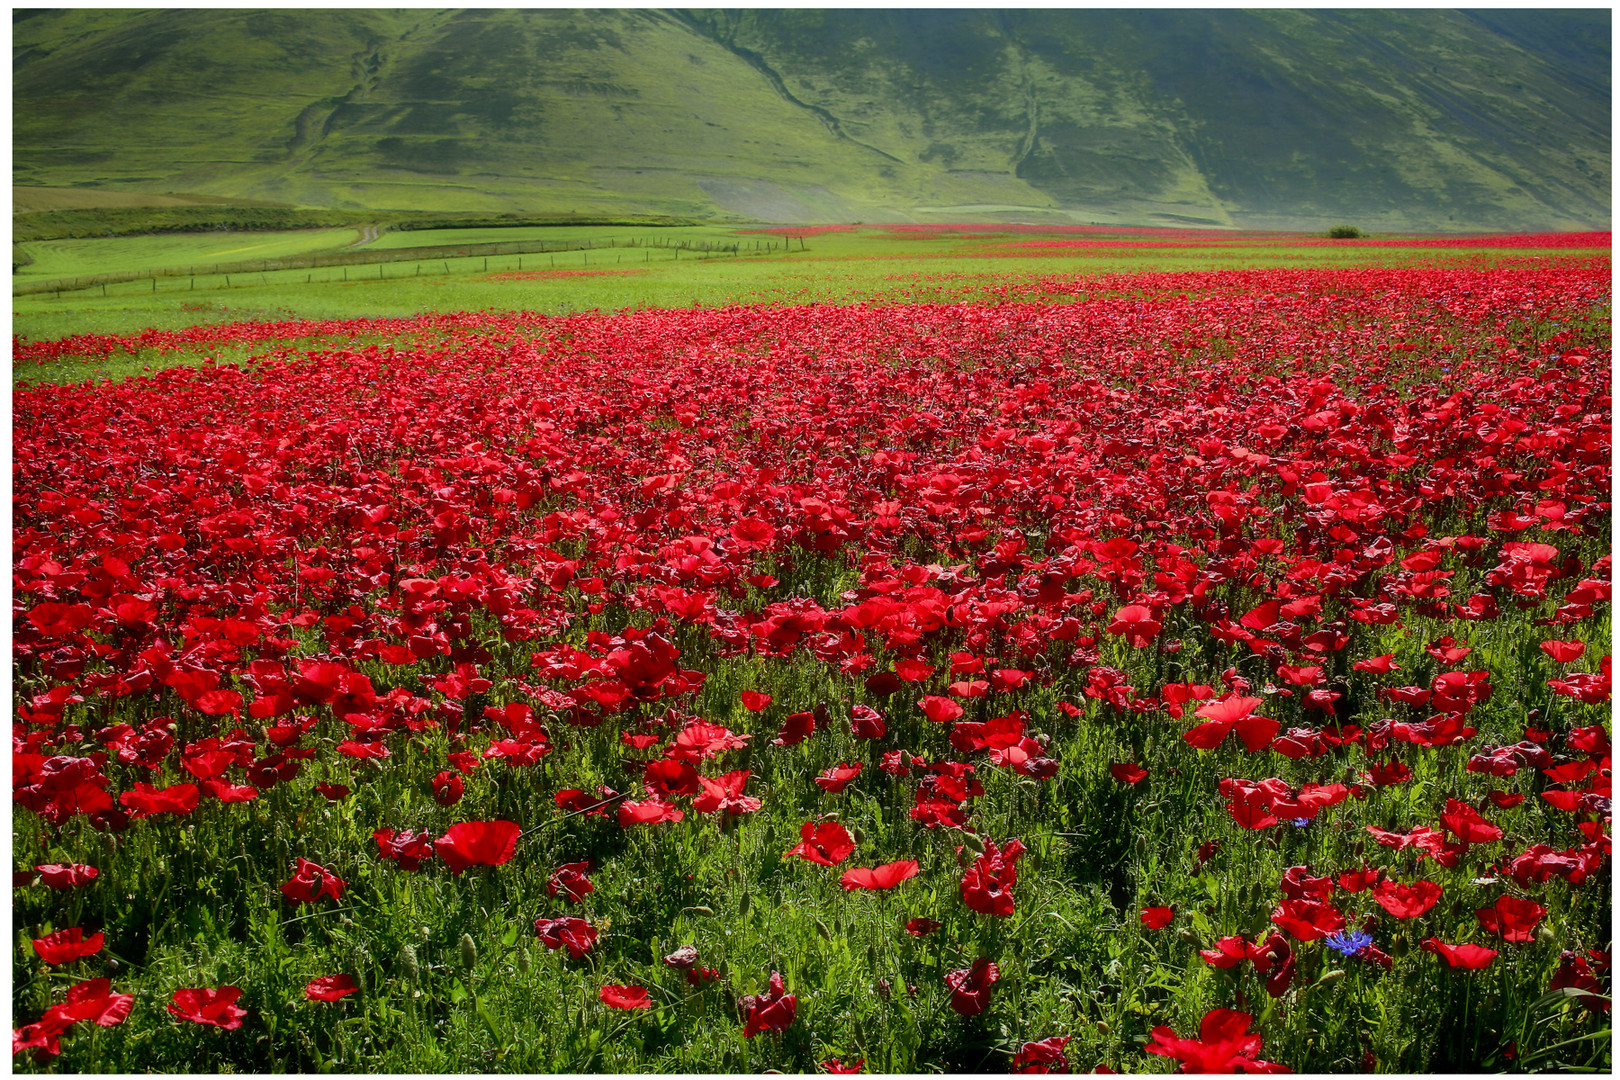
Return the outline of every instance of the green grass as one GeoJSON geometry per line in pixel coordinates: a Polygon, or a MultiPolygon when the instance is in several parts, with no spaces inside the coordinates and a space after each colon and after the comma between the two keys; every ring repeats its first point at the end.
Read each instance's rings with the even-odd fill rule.
{"type": "Polygon", "coordinates": [[[33,260],[13,276],[18,281],[67,278],[136,271],[159,270],[281,257],[337,250],[355,242],[361,237],[357,229],[343,228],[261,233],[183,233],[98,239],[42,240],[16,245],[33,260]]]}

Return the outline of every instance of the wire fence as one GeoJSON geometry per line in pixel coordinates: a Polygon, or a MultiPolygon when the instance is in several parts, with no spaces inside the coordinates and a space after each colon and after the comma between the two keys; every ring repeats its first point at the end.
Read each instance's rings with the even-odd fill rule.
{"type": "MultiPolygon", "coordinates": [[[[421,276],[423,267],[440,262],[443,273],[451,274],[450,260],[483,259],[482,270],[489,271],[489,258],[517,256],[515,271],[546,269],[538,259],[525,267],[524,257],[552,255],[551,268],[555,268],[555,254],[581,252],[582,266],[589,267],[591,252],[614,252],[617,258],[613,265],[621,264],[626,250],[641,250],[649,263],[654,252],[668,252],[670,259],[732,257],[785,251],[792,241],[759,239],[716,242],[685,238],[607,238],[592,239],[507,241],[385,249],[346,250],[266,259],[172,267],[20,282],[13,281],[13,296],[66,292],[99,288],[105,296],[108,285],[149,281],[153,292],[159,291],[159,280],[190,279],[189,288],[195,289],[197,279],[224,278],[224,285],[204,283],[207,288],[231,287],[230,277],[250,278],[275,272],[343,268],[343,281],[385,280],[389,277],[421,276]],[[415,262],[414,273],[387,274],[387,266],[415,262]],[[351,278],[351,267],[359,270],[351,278]]],[[[511,265],[496,269],[513,270],[511,265]]],[[[599,265],[610,265],[605,258],[599,265]]]]}

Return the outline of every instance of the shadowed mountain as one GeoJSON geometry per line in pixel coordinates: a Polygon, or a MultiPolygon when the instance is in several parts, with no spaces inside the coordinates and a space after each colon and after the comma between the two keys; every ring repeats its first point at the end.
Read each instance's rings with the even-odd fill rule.
{"type": "Polygon", "coordinates": [[[1317,229],[1340,219],[1369,228],[1533,229],[1607,226],[1610,215],[1610,13],[1605,10],[1545,11],[791,10],[80,10],[14,11],[14,184],[202,194],[340,208],[663,214],[784,221],[990,219],[1147,222],[1317,229]]]}

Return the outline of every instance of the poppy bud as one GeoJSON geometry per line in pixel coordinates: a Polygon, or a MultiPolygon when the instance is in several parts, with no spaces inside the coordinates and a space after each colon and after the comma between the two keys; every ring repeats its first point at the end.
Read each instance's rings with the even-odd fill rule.
{"type": "Polygon", "coordinates": [[[857,846],[864,844],[864,832],[858,827],[849,831],[857,846]]]}
{"type": "Polygon", "coordinates": [[[1109,1034],[1110,1028],[1106,1021],[1098,1020],[1095,1025],[1097,1030],[1100,1035],[1106,1038],[1109,1034]]]}
{"type": "Polygon", "coordinates": [[[825,940],[830,941],[833,939],[830,931],[819,918],[814,920],[817,932],[825,940]]]}
{"type": "Polygon", "coordinates": [[[1315,987],[1326,986],[1338,981],[1344,977],[1345,973],[1342,969],[1333,969],[1324,973],[1312,986],[1315,987]]]}
{"type": "Polygon", "coordinates": [[[530,968],[530,958],[527,949],[520,945],[516,952],[515,959],[516,968],[519,973],[527,973],[530,968]]]}
{"type": "Polygon", "coordinates": [[[689,913],[711,917],[715,914],[712,908],[705,906],[700,905],[687,907],[682,909],[682,913],[689,913]]]}
{"type": "Polygon", "coordinates": [[[101,834],[100,839],[102,850],[107,857],[111,858],[116,854],[118,843],[117,837],[110,832],[101,834]]]}
{"type": "Polygon", "coordinates": [[[1144,859],[1147,852],[1147,838],[1145,833],[1138,835],[1134,845],[1134,851],[1138,860],[1144,859]]]}
{"type": "Polygon", "coordinates": [[[466,969],[470,970],[475,967],[477,959],[477,950],[474,941],[469,933],[463,933],[459,941],[459,958],[462,966],[466,969]]]}
{"type": "Polygon", "coordinates": [[[982,855],[985,851],[985,846],[983,840],[976,834],[963,831],[960,836],[964,847],[978,855],[982,855]]]}
{"type": "Polygon", "coordinates": [[[751,895],[745,887],[741,894],[738,911],[739,917],[746,916],[751,906],[751,895]]]}
{"type": "Polygon", "coordinates": [[[401,972],[407,983],[414,985],[420,980],[420,970],[415,950],[411,944],[407,943],[401,947],[398,960],[401,972]]]}

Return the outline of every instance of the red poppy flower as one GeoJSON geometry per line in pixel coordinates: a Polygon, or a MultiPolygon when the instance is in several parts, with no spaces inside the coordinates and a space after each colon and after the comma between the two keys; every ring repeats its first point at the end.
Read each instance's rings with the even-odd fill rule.
{"type": "Polygon", "coordinates": [[[1294,866],[1286,869],[1280,881],[1280,887],[1284,895],[1292,899],[1312,899],[1322,901],[1330,900],[1333,892],[1333,880],[1328,877],[1311,877],[1308,866],[1294,866]]]}
{"type": "Polygon", "coordinates": [[[1026,1041],[1012,1059],[1012,1068],[1016,1073],[1066,1073],[1069,1069],[1069,1063],[1063,1051],[1071,1036],[1054,1036],[1038,1041],[1026,1041]]]}
{"type": "Polygon", "coordinates": [[[1138,764],[1130,763],[1114,763],[1109,766],[1111,775],[1118,781],[1130,785],[1137,784],[1149,775],[1148,770],[1138,764]]]}
{"type": "Polygon", "coordinates": [[[598,797],[587,796],[582,790],[570,788],[561,790],[554,794],[553,799],[558,808],[569,813],[582,813],[587,817],[607,817],[609,805],[613,799],[618,797],[618,793],[604,786],[598,788],[598,797]]]}
{"type": "Polygon", "coordinates": [[[134,999],[133,995],[111,993],[110,979],[98,978],[77,983],[66,992],[64,1003],[47,1008],[46,1017],[56,1016],[70,1023],[91,1022],[104,1027],[116,1026],[129,1016],[134,999]]]}
{"type": "Polygon", "coordinates": [[[510,860],[514,855],[521,828],[517,823],[503,820],[462,822],[451,825],[445,834],[434,841],[434,849],[454,875],[458,876],[469,867],[475,865],[499,866],[510,860]]]}
{"type": "Polygon", "coordinates": [[[762,807],[762,801],[758,798],[744,794],[744,789],[752,770],[735,770],[718,778],[698,777],[702,792],[692,802],[694,811],[700,813],[742,814],[756,812],[762,807]]]}
{"type": "Polygon", "coordinates": [[[1298,666],[1286,665],[1279,665],[1277,669],[1278,677],[1287,682],[1296,686],[1307,687],[1315,686],[1321,682],[1324,676],[1324,670],[1321,666],[1311,665],[1298,666]]]}
{"type": "Polygon", "coordinates": [[[1314,941],[1335,934],[1345,926],[1345,917],[1333,905],[1319,901],[1286,899],[1272,912],[1271,921],[1283,930],[1302,942],[1314,941]]]}
{"type": "Polygon", "coordinates": [[[801,843],[787,851],[783,857],[797,855],[806,860],[823,866],[833,866],[847,858],[855,848],[855,842],[841,823],[835,821],[819,823],[805,822],[800,829],[801,843]]]}
{"type": "Polygon", "coordinates": [[[294,904],[312,903],[324,894],[335,901],[341,900],[341,895],[346,883],[324,868],[299,856],[293,878],[279,887],[288,901],[294,904]]]}
{"type": "Polygon", "coordinates": [[[961,704],[949,698],[936,695],[926,695],[921,699],[920,707],[929,720],[938,723],[943,723],[958,719],[962,716],[964,711],[961,704]]]}
{"type": "Polygon", "coordinates": [[[699,791],[698,775],[694,767],[688,762],[662,758],[648,763],[644,771],[643,784],[649,794],[655,799],[667,799],[676,795],[692,795],[699,791]]]}
{"type": "Polygon", "coordinates": [[[986,841],[986,849],[964,875],[960,888],[963,901],[971,909],[982,914],[1004,917],[1013,914],[1016,903],[1011,891],[1017,879],[1016,863],[1025,850],[1020,840],[1014,839],[1002,850],[992,841],[986,841]]]}
{"type": "Polygon", "coordinates": [[[1502,838],[1502,830],[1479,814],[1473,807],[1454,799],[1448,798],[1441,820],[1446,829],[1452,832],[1464,843],[1490,843],[1502,838]]]}
{"type": "Polygon", "coordinates": [[[898,658],[894,664],[895,674],[903,681],[915,683],[925,681],[934,673],[935,669],[933,665],[925,661],[909,658],[898,658]]]}
{"type": "Polygon", "coordinates": [[[1586,649],[1586,643],[1581,641],[1570,641],[1548,640],[1541,642],[1540,647],[1550,658],[1559,663],[1567,663],[1579,659],[1584,653],[1586,649]]]}
{"type": "Polygon", "coordinates": [[[879,890],[888,890],[917,875],[920,866],[916,860],[901,860],[869,868],[859,867],[846,870],[840,879],[841,886],[847,891],[858,889],[879,890]]]}
{"type": "Polygon", "coordinates": [[[561,865],[553,870],[547,881],[547,895],[554,897],[561,894],[567,899],[576,903],[582,900],[586,894],[594,891],[594,885],[589,881],[587,874],[591,869],[591,862],[586,860],[561,865]]]}
{"type": "Polygon", "coordinates": [[[918,937],[925,936],[942,927],[943,924],[932,919],[924,917],[918,917],[907,921],[904,928],[907,933],[918,937]]]}
{"type": "Polygon", "coordinates": [[[600,988],[599,996],[602,1003],[612,1008],[628,1010],[637,1009],[649,1009],[651,1004],[647,988],[639,985],[626,985],[608,984],[600,988]]]}
{"type": "Polygon", "coordinates": [[[773,700],[772,694],[748,690],[740,691],[740,699],[745,708],[753,712],[761,711],[771,704],[773,700]]]}
{"type": "Polygon", "coordinates": [[[585,920],[574,916],[555,919],[536,919],[535,928],[538,938],[550,949],[566,948],[571,959],[578,959],[585,955],[597,939],[597,931],[585,920]]]}
{"type": "Polygon", "coordinates": [[[414,872],[420,869],[422,860],[432,858],[435,852],[432,838],[425,832],[402,831],[396,834],[391,830],[382,829],[374,831],[373,837],[381,857],[397,862],[401,870],[414,872]]]}
{"type": "Polygon", "coordinates": [[[68,990],[63,1003],[50,1006],[39,1021],[13,1031],[13,1053],[17,1054],[30,1048],[48,1056],[55,1056],[61,1053],[59,1036],[78,1022],[93,1022],[100,1026],[113,1026],[124,1021],[130,1013],[134,995],[111,994],[109,980],[102,978],[78,983],[68,990]]]}
{"type": "Polygon", "coordinates": [[[360,990],[352,976],[344,974],[315,978],[304,987],[307,1000],[329,1002],[337,1001],[360,990]]]}
{"type": "Polygon", "coordinates": [[[849,1063],[842,1063],[839,1058],[834,1057],[820,1063],[822,1068],[829,1074],[842,1075],[860,1074],[864,1066],[864,1056],[849,1063]]]}
{"type": "Polygon", "coordinates": [[[1441,956],[1445,959],[1450,967],[1468,970],[1480,970],[1490,965],[1498,954],[1496,950],[1470,943],[1450,945],[1431,937],[1424,940],[1421,947],[1425,950],[1441,956]]]}
{"type": "Polygon", "coordinates": [[[1414,774],[1408,766],[1401,762],[1392,760],[1384,763],[1373,762],[1363,777],[1368,782],[1377,787],[1390,786],[1411,780],[1414,774]]]}
{"type": "Polygon", "coordinates": [[[42,884],[55,889],[64,889],[77,887],[87,884],[98,876],[99,872],[96,867],[80,864],[45,864],[34,867],[40,873],[42,884]]]}
{"type": "Polygon", "coordinates": [[[786,718],[777,738],[772,740],[772,744],[786,747],[796,745],[813,733],[816,726],[813,712],[793,713],[786,718]]]}
{"type": "Polygon", "coordinates": [[[1573,729],[1568,733],[1568,744],[1571,749],[1580,752],[1600,756],[1610,752],[1610,740],[1601,724],[1573,729]]]}
{"type": "Polygon", "coordinates": [[[1155,617],[1152,609],[1142,605],[1127,605],[1117,611],[1106,629],[1108,633],[1124,637],[1131,646],[1139,648],[1147,646],[1162,629],[1162,625],[1155,617]]]}
{"type": "Polygon", "coordinates": [[[1534,928],[1548,910],[1531,900],[1504,895],[1491,907],[1476,909],[1476,916],[1482,928],[1489,932],[1499,934],[1505,942],[1529,942],[1534,940],[1534,928]]]}
{"type": "Polygon", "coordinates": [[[138,819],[161,813],[168,813],[183,816],[188,815],[196,809],[200,800],[200,790],[196,784],[178,784],[162,789],[157,789],[143,782],[136,782],[132,789],[120,795],[119,802],[133,811],[133,816],[138,819]]]}
{"type": "Polygon", "coordinates": [[[666,756],[677,760],[696,763],[725,751],[744,747],[752,735],[736,735],[724,726],[698,720],[689,724],[678,734],[674,743],[666,752],[666,756]]]}
{"type": "Polygon", "coordinates": [[[1569,986],[1594,996],[1582,1000],[1582,1004],[1590,1011],[1610,1012],[1611,1002],[1602,996],[1602,987],[1592,970],[1594,961],[1598,962],[1599,966],[1607,967],[1607,954],[1591,949],[1586,957],[1569,951],[1560,953],[1560,965],[1547,986],[1550,993],[1569,986]]]}
{"type": "Polygon", "coordinates": [[[886,724],[884,719],[876,710],[864,705],[855,705],[852,710],[851,722],[852,732],[855,737],[874,740],[883,738],[886,733],[886,724]]]}
{"type": "Polygon", "coordinates": [[[832,794],[842,793],[848,783],[859,775],[863,768],[862,763],[849,764],[841,762],[838,766],[828,769],[814,778],[814,782],[825,791],[832,794]]]}
{"type": "Polygon", "coordinates": [[[1357,871],[1348,871],[1340,874],[1337,882],[1338,888],[1346,892],[1357,893],[1367,890],[1377,883],[1383,873],[1382,869],[1365,868],[1357,871]]]}
{"type": "Polygon", "coordinates": [[[1421,916],[1433,907],[1443,893],[1442,887],[1433,881],[1421,880],[1408,885],[1387,878],[1372,889],[1373,899],[1394,917],[1403,919],[1421,916]]]}
{"type": "Polygon", "coordinates": [[[1227,936],[1218,940],[1215,950],[1199,950],[1200,957],[1211,966],[1221,969],[1228,969],[1236,966],[1250,958],[1250,947],[1242,936],[1227,936]]]}
{"type": "Polygon", "coordinates": [[[448,807],[460,801],[465,791],[465,783],[460,775],[447,771],[440,771],[432,780],[432,796],[439,805],[448,807]]]}
{"type": "Polygon", "coordinates": [[[738,519],[730,528],[730,535],[736,542],[740,551],[748,551],[770,547],[777,531],[774,525],[762,518],[750,516],[738,519]]]}
{"type": "Polygon", "coordinates": [[[1254,714],[1252,710],[1261,703],[1261,698],[1235,696],[1200,706],[1195,713],[1207,721],[1184,733],[1183,738],[1196,749],[1214,749],[1235,729],[1249,753],[1255,753],[1267,746],[1281,728],[1279,721],[1254,714]]]}
{"type": "Polygon", "coordinates": [[[957,969],[946,974],[945,981],[951,992],[950,1007],[960,1015],[968,1017],[979,1015],[988,1007],[992,987],[1000,978],[999,967],[986,959],[978,958],[971,969],[957,969]]]}
{"type": "Polygon", "coordinates": [[[1249,1014],[1217,1008],[1206,1014],[1201,1023],[1198,1039],[1180,1038],[1167,1025],[1152,1029],[1153,1042],[1142,1048],[1149,1053],[1173,1058],[1183,1063],[1182,1068],[1187,1073],[1273,1072],[1286,1070],[1255,1058],[1262,1045],[1261,1036],[1247,1031],[1252,1018],[1249,1014]]]}
{"type": "Polygon", "coordinates": [[[46,964],[61,965],[98,953],[104,946],[104,933],[98,932],[85,939],[81,927],[70,927],[31,941],[35,952],[46,964]]]}
{"type": "Polygon", "coordinates": [[[1142,909],[1140,916],[1141,924],[1150,929],[1161,929],[1169,925],[1173,920],[1175,913],[1174,909],[1170,907],[1150,907],[1142,909]]]}
{"type": "Polygon", "coordinates": [[[635,825],[647,825],[668,822],[678,822],[684,819],[685,814],[672,803],[657,799],[638,801],[627,799],[619,804],[617,812],[617,821],[620,828],[625,829],[635,825]]]}
{"type": "Polygon", "coordinates": [[[1009,767],[1019,774],[1039,779],[1046,779],[1056,775],[1060,766],[1055,760],[1044,756],[1045,747],[1035,739],[1025,736],[1008,747],[989,747],[989,756],[992,764],[1002,767],[1009,767]]]}
{"type": "Polygon", "coordinates": [[[177,990],[166,1008],[169,1012],[179,1018],[197,1023],[217,1026],[227,1030],[234,1030],[240,1027],[247,1012],[235,1004],[241,993],[240,988],[233,986],[224,986],[217,988],[189,988],[177,990]]]}
{"type": "Polygon", "coordinates": [[[737,1003],[745,1021],[744,1036],[751,1038],[762,1032],[780,1032],[791,1024],[796,1014],[796,995],[786,994],[783,980],[779,973],[772,971],[766,994],[744,996],[737,1003]]]}

